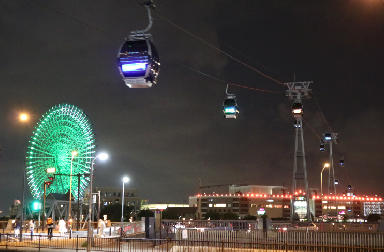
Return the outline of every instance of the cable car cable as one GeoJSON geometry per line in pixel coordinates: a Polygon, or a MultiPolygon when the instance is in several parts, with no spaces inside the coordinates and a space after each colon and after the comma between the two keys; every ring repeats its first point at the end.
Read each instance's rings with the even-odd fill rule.
{"type": "Polygon", "coordinates": [[[323,121],[326,125],[328,128],[329,132],[333,132],[333,130],[325,116],[325,113],[324,115],[323,111],[320,106],[316,98],[316,96],[313,96],[313,100],[316,106],[319,111],[321,117],[323,121]]]}
{"type": "Polygon", "coordinates": [[[161,15],[156,11],[154,13],[161,19],[165,21],[173,26],[179,30],[183,32],[197,40],[203,43],[212,49],[213,49],[226,56],[236,62],[240,64],[257,73],[265,78],[270,80],[280,85],[286,86],[287,85],[283,82],[265,73],[253,66],[233,56],[227,52],[219,48],[206,40],[178,25],[169,19],[161,15]]]}
{"type": "Polygon", "coordinates": [[[84,27],[88,28],[90,30],[92,29],[99,32],[104,35],[108,35],[107,36],[103,36],[102,38],[110,42],[116,43],[116,41],[111,39],[108,38],[110,38],[110,34],[105,30],[97,26],[95,26],[90,23],[88,23],[75,16],[72,15],[57,9],[46,6],[41,4],[36,1],[26,0],[25,2],[30,3],[28,4],[33,5],[36,7],[47,10],[47,11],[51,11],[71,19],[76,22],[80,24],[84,27]]]}
{"type": "Polygon", "coordinates": [[[198,70],[184,64],[180,64],[184,67],[194,72],[216,81],[224,83],[232,86],[236,86],[245,89],[247,89],[260,92],[274,94],[282,94],[281,92],[268,90],[256,88],[251,87],[240,84],[234,83],[233,82],[224,80],[210,74],[205,73],[200,70],[198,70]]]}

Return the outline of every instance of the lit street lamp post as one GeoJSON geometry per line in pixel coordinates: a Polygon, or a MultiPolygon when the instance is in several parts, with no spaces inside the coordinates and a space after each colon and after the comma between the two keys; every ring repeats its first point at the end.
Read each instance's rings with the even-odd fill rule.
{"type": "Polygon", "coordinates": [[[78,152],[76,151],[72,151],[71,155],[71,159],[70,174],[70,179],[69,196],[69,201],[68,216],[68,220],[71,224],[70,225],[70,229],[72,225],[71,216],[71,199],[72,193],[71,195],[72,179],[73,162],[74,158],[78,155],[78,152]]]}
{"type": "Polygon", "coordinates": [[[128,183],[130,179],[128,178],[130,177],[124,176],[122,180],[123,183],[122,188],[122,208],[121,223],[121,228],[123,227],[124,217],[124,199],[125,197],[124,198],[125,194],[124,196],[125,192],[124,191],[125,183],[128,183]]]}
{"type": "Polygon", "coordinates": [[[330,168],[330,164],[328,163],[324,163],[323,167],[321,171],[321,195],[323,195],[323,185],[322,180],[323,182],[322,176],[324,169],[328,168],[329,169],[330,168]]]}
{"type": "Polygon", "coordinates": [[[91,163],[90,182],[89,201],[89,211],[87,236],[87,251],[90,251],[91,247],[91,240],[93,236],[93,231],[91,227],[92,223],[92,218],[91,220],[92,212],[92,203],[93,197],[92,193],[93,189],[93,178],[94,166],[96,159],[101,159],[99,160],[104,161],[108,159],[109,157],[107,153],[100,153],[93,158],[91,163]]]}
{"type": "MultiPolygon", "coordinates": [[[[25,196],[25,172],[26,174],[25,167],[24,166],[23,173],[23,177],[22,190],[22,194],[21,211],[21,222],[20,237],[20,241],[22,241],[23,226],[24,218],[24,214],[25,196]]],[[[27,113],[23,113],[20,113],[18,117],[19,121],[19,122],[24,123],[28,122],[30,118],[30,115],[27,113]]]]}

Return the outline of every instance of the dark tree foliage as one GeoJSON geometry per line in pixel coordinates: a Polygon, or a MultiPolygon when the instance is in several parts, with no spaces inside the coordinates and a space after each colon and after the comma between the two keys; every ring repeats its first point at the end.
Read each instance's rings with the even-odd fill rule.
{"type": "Polygon", "coordinates": [[[179,217],[175,212],[171,212],[168,208],[166,209],[162,212],[162,219],[166,219],[173,220],[179,219],[179,217]]]}
{"type": "Polygon", "coordinates": [[[206,213],[204,217],[205,219],[216,220],[238,220],[239,218],[239,216],[238,215],[234,213],[228,212],[221,214],[217,212],[209,211],[211,212],[206,213]]]}
{"type": "Polygon", "coordinates": [[[378,214],[370,214],[367,218],[367,222],[372,223],[377,223],[378,221],[379,219],[380,221],[381,216],[378,214]]]}
{"type": "Polygon", "coordinates": [[[205,214],[205,219],[215,220],[219,220],[221,219],[221,215],[219,213],[210,211],[205,214]]]}
{"type": "Polygon", "coordinates": [[[237,214],[229,212],[225,212],[227,213],[224,213],[221,217],[222,220],[238,220],[239,218],[239,216],[237,214]]]}
{"type": "MultiPolygon", "coordinates": [[[[105,206],[102,207],[100,216],[102,219],[103,215],[107,215],[107,218],[113,222],[117,222],[121,220],[121,208],[122,208],[121,204],[115,203],[117,204],[112,204],[105,206]]],[[[124,221],[126,221],[130,218],[133,207],[131,206],[124,206],[124,221]]]]}
{"type": "Polygon", "coordinates": [[[140,211],[137,216],[138,219],[141,219],[143,217],[154,217],[154,215],[153,211],[146,209],[144,210],[140,210],[140,211]]]}
{"type": "Polygon", "coordinates": [[[247,215],[242,218],[244,220],[257,220],[257,216],[247,215]]]}

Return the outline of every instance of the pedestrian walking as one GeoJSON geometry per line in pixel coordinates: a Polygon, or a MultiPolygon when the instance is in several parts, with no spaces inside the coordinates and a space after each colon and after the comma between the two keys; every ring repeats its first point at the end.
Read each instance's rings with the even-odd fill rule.
{"type": "Polygon", "coordinates": [[[53,235],[53,219],[50,217],[48,217],[47,222],[47,229],[48,233],[47,234],[49,239],[51,239],[53,235]]]}
{"type": "Polygon", "coordinates": [[[103,237],[104,235],[104,231],[106,227],[106,225],[104,221],[105,220],[99,219],[98,224],[98,235],[99,237],[103,237]]]}
{"type": "Polygon", "coordinates": [[[65,219],[60,219],[59,222],[59,231],[61,236],[64,236],[64,232],[65,233],[67,232],[66,223],[64,220],[65,219]]]}
{"type": "Polygon", "coordinates": [[[20,220],[21,219],[17,218],[14,223],[14,236],[17,238],[19,236],[21,227],[20,220]]]}
{"type": "Polygon", "coordinates": [[[29,223],[29,227],[31,236],[31,240],[34,233],[35,224],[33,219],[31,219],[29,223]]]}

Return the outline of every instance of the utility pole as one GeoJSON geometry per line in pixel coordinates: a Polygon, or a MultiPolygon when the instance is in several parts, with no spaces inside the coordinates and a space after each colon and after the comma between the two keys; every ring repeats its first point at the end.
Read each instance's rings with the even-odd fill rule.
{"type": "MultiPolygon", "coordinates": [[[[309,203],[309,190],[308,185],[306,164],[304,143],[303,128],[303,109],[302,100],[306,98],[310,98],[309,95],[311,89],[308,87],[314,82],[310,81],[297,82],[293,82],[285,83],[288,88],[286,95],[293,101],[292,106],[292,113],[294,120],[295,137],[294,152],[293,172],[292,177],[292,190],[293,196],[297,191],[301,190],[305,192],[305,196],[307,205],[307,220],[310,221],[311,217],[309,203]]],[[[291,207],[291,218],[292,222],[295,213],[294,198],[292,198],[291,207]]]]}

